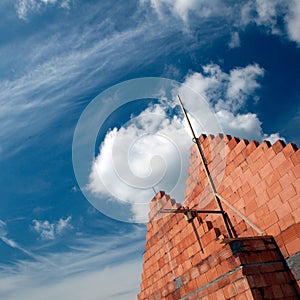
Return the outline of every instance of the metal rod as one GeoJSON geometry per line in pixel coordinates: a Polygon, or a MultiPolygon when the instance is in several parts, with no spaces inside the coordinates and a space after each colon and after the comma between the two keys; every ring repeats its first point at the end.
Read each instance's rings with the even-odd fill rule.
{"type": "Polygon", "coordinates": [[[189,118],[181,100],[180,96],[178,95],[179,102],[183,113],[187,121],[193,137],[193,142],[196,143],[198,149],[200,154],[201,162],[202,162],[205,173],[208,179],[209,184],[211,188],[215,199],[222,214],[223,219],[226,229],[227,232],[230,238],[234,237],[233,236],[229,225],[226,219],[226,214],[222,206],[222,204],[219,198],[218,198],[216,189],[205,160],[205,158],[199,139],[197,139],[195,133],[191,124],[189,118]]]}
{"type": "Polygon", "coordinates": [[[260,229],[253,223],[244,215],[228,202],[228,201],[218,194],[217,193],[217,197],[228,207],[236,214],[242,219],[251,227],[259,234],[261,235],[265,235],[265,232],[260,229]]]}
{"type": "Polygon", "coordinates": [[[171,209],[163,209],[159,211],[162,213],[184,213],[194,211],[192,212],[200,213],[217,214],[222,214],[222,211],[210,210],[204,210],[188,209],[181,209],[177,210],[171,209]]]}
{"type": "Polygon", "coordinates": [[[157,194],[157,193],[154,187],[152,187],[152,189],[155,195],[157,194]]]}

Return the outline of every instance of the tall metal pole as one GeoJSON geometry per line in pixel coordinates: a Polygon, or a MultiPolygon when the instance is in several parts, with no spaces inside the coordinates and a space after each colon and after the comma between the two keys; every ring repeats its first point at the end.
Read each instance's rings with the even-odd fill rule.
{"type": "Polygon", "coordinates": [[[202,164],[206,175],[210,186],[211,188],[215,199],[221,212],[226,229],[227,232],[230,238],[233,238],[233,235],[227,220],[227,215],[222,206],[222,204],[219,198],[218,197],[216,189],[212,178],[209,171],[201,145],[199,140],[196,136],[186,111],[181,100],[180,96],[178,95],[179,102],[183,113],[187,121],[193,137],[193,142],[196,143],[197,147],[199,151],[202,164]]]}

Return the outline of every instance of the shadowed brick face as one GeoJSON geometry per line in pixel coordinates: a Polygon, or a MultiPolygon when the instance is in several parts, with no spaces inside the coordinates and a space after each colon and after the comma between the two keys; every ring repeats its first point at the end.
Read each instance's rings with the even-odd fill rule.
{"type": "MultiPolygon", "coordinates": [[[[175,209],[181,206],[163,192],[159,192],[151,201],[145,248],[142,278],[138,300],[175,299],[197,300],[216,299],[299,299],[300,270],[300,152],[294,144],[285,145],[281,140],[272,145],[267,142],[259,143],[220,135],[215,137],[202,135],[199,139],[203,148],[207,164],[219,195],[227,201],[230,205],[222,204],[234,228],[237,238],[229,239],[221,216],[216,214],[200,214],[189,224],[182,214],[164,214],[159,211],[163,208],[175,209]],[[232,210],[233,206],[250,222],[246,222],[232,210]],[[254,224],[264,235],[262,236],[248,224],[254,224]]],[[[182,205],[190,208],[205,210],[218,210],[200,161],[198,150],[194,144],[191,148],[191,155],[186,188],[182,205]]]]}

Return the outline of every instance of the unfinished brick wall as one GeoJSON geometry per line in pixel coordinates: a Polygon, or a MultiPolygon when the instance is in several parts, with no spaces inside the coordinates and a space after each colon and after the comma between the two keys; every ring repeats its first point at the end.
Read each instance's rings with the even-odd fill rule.
{"type": "MultiPolygon", "coordinates": [[[[238,238],[228,239],[222,216],[215,214],[200,214],[189,224],[182,214],[164,214],[160,212],[161,208],[177,208],[181,206],[163,192],[159,192],[151,201],[145,248],[141,288],[138,300],[170,299],[299,299],[300,269],[300,152],[294,144],[285,145],[283,141],[277,141],[273,146],[268,142],[259,143],[220,135],[215,137],[202,135],[199,139],[203,148],[207,164],[217,188],[217,193],[228,202],[222,204],[227,213],[238,238]],[[238,209],[244,220],[232,210],[238,209]],[[249,224],[255,225],[253,229],[249,224]]],[[[204,210],[218,210],[201,163],[196,145],[191,148],[191,156],[186,189],[182,206],[204,210]]]]}

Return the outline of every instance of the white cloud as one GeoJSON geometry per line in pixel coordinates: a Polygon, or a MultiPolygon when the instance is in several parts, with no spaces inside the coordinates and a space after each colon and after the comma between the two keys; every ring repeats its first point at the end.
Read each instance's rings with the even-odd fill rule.
{"type": "Polygon", "coordinates": [[[141,222],[147,221],[147,217],[145,213],[148,209],[148,200],[152,198],[154,194],[152,187],[158,190],[163,189],[178,199],[182,198],[182,193],[188,165],[189,151],[188,146],[190,139],[185,130],[182,121],[176,117],[168,118],[161,105],[155,105],[143,111],[139,116],[132,118],[126,126],[119,129],[114,129],[107,134],[104,141],[101,146],[100,153],[93,164],[90,176],[90,183],[88,188],[94,193],[103,195],[106,197],[113,197],[121,201],[131,204],[134,215],[134,221],[141,222]]]}
{"type": "Polygon", "coordinates": [[[247,25],[250,23],[254,23],[259,26],[263,26],[267,31],[273,34],[282,35],[287,34],[288,38],[296,43],[300,44],[300,5],[299,1],[295,0],[288,1],[276,0],[251,0],[244,4],[241,9],[241,25],[247,25]],[[282,31],[280,23],[283,18],[286,24],[285,28],[282,31]]]}
{"type": "Polygon", "coordinates": [[[265,29],[269,33],[283,36],[287,34],[288,38],[293,41],[300,43],[300,5],[298,0],[285,1],[279,0],[254,0],[242,1],[231,6],[225,4],[218,0],[212,1],[204,0],[200,1],[170,0],[139,0],[143,4],[148,3],[158,15],[160,19],[169,18],[170,13],[177,18],[183,20],[186,25],[193,21],[195,16],[202,19],[212,20],[217,17],[223,20],[224,24],[228,24],[228,28],[235,31],[231,36],[228,44],[231,49],[240,46],[238,31],[240,29],[244,29],[248,24],[253,23],[265,29]],[[286,24],[286,28],[281,28],[281,19],[285,19],[286,24]]]}
{"type": "MultiPolygon", "coordinates": [[[[242,138],[245,138],[250,140],[254,139],[260,141],[267,139],[273,142],[281,136],[277,133],[265,134],[262,128],[262,124],[258,116],[254,113],[244,112],[244,106],[250,102],[255,102],[259,99],[255,91],[261,87],[259,80],[264,74],[264,70],[258,64],[254,64],[241,68],[234,68],[228,73],[223,72],[218,65],[208,65],[203,67],[203,74],[195,73],[188,75],[184,83],[196,91],[201,93],[208,102],[215,114],[223,133],[242,138]]],[[[218,134],[211,124],[207,124],[205,128],[208,133],[218,134]]],[[[205,116],[195,116],[201,120],[205,116]]],[[[197,103],[195,98],[193,102],[197,103]]],[[[196,107],[192,108],[196,111],[196,107]]]]}
{"type": "Polygon", "coordinates": [[[231,48],[236,48],[240,47],[240,40],[239,33],[237,32],[233,32],[231,35],[231,40],[230,40],[228,45],[230,49],[231,48]]]}
{"type": "MultiPolygon", "coordinates": [[[[142,222],[147,220],[148,201],[153,197],[152,186],[157,190],[164,190],[179,202],[183,199],[184,183],[187,174],[189,151],[191,139],[186,130],[187,124],[179,117],[168,118],[164,109],[168,106],[174,108],[178,100],[174,99],[162,100],[157,104],[149,107],[122,127],[108,132],[100,148],[100,152],[92,166],[88,189],[95,194],[131,205],[134,221],[142,222]]],[[[203,73],[190,73],[174,95],[180,94],[189,113],[196,135],[205,134],[217,134],[221,132],[242,138],[255,139],[260,141],[268,137],[273,140],[280,136],[276,133],[269,135],[264,134],[261,122],[256,114],[243,111],[245,106],[248,102],[256,102],[258,98],[256,92],[260,85],[259,80],[264,74],[264,70],[257,64],[232,69],[229,73],[223,72],[217,64],[210,64],[203,67],[203,73]],[[208,102],[200,101],[202,96],[208,102]]]]}
{"type": "Polygon", "coordinates": [[[236,111],[242,107],[248,99],[260,86],[258,79],[264,75],[264,70],[256,64],[252,65],[249,65],[244,68],[238,68],[231,70],[229,76],[229,80],[226,95],[226,106],[229,107],[231,111],[236,111]]]}
{"type": "Polygon", "coordinates": [[[268,27],[272,29],[276,26],[277,22],[277,8],[278,4],[282,1],[278,0],[256,0],[256,11],[258,16],[255,18],[255,22],[259,25],[263,25],[268,27]]]}
{"type": "Polygon", "coordinates": [[[243,68],[236,68],[231,70],[229,74],[222,71],[219,65],[214,64],[210,64],[203,67],[203,74],[199,73],[194,73],[187,76],[185,83],[198,93],[208,99],[210,103],[218,108],[224,108],[230,111],[235,112],[242,108],[245,104],[246,101],[253,100],[256,89],[260,88],[259,79],[264,75],[264,70],[257,64],[247,66],[243,68]]]}
{"type": "Polygon", "coordinates": [[[58,236],[63,234],[66,230],[71,229],[73,228],[71,224],[71,218],[70,216],[65,219],[61,218],[60,218],[57,222],[51,223],[47,220],[43,221],[33,220],[33,225],[32,229],[39,234],[41,239],[48,240],[52,240],[56,238],[58,236]]]}
{"type": "Polygon", "coordinates": [[[291,40],[296,41],[300,46],[300,2],[297,0],[289,0],[289,5],[288,14],[287,14],[285,19],[287,26],[288,33],[291,40]]]}

